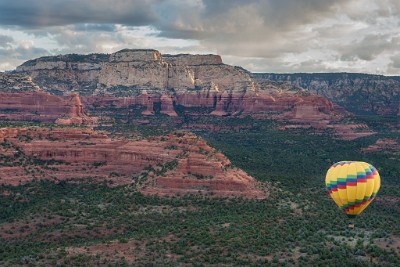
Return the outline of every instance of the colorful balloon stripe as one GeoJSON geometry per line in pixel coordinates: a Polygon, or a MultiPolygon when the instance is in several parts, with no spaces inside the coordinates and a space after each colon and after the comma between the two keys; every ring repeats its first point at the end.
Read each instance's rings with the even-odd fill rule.
{"type": "Polygon", "coordinates": [[[326,177],[326,187],[330,195],[338,206],[345,211],[346,214],[355,216],[361,213],[372,201],[375,197],[380,187],[380,177],[376,168],[369,164],[364,162],[350,161],[342,161],[334,164],[331,167],[328,171],[326,177]]]}

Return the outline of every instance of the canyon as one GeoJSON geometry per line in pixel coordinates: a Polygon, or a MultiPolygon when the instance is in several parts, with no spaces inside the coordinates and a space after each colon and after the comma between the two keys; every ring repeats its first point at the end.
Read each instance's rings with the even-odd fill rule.
{"type": "Polygon", "coordinates": [[[352,121],[349,111],[366,112],[396,116],[400,113],[396,78],[387,78],[341,74],[333,75],[298,76],[271,74],[254,74],[240,67],[224,64],[219,55],[162,54],[154,49],[125,49],[111,54],[65,55],[44,57],[27,61],[11,73],[0,73],[0,121],[30,121],[62,125],[87,125],[80,128],[41,127],[23,128],[0,128],[1,183],[14,185],[38,179],[50,179],[55,181],[89,179],[114,185],[132,185],[143,193],[169,196],[188,193],[214,194],[218,196],[239,196],[259,199],[264,198],[265,194],[254,179],[243,171],[232,166],[229,159],[206,144],[204,140],[189,132],[174,132],[161,137],[155,136],[118,137],[93,129],[98,126],[116,123],[139,125],[151,124],[147,118],[172,118],[159,124],[168,125],[176,117],[177,124],[182,123],[182,129],[204,128],[236,130],[253,126],[247,125],[228,126],[193,122],[181,123],[188,118],[213,117],[244,118],[248,116],[256,120],[278,120],[277,130],[310,129],[319,135],[332,130],[334,138],[350,140],[375,134],[366,123],[352,121]],[[378,97],[374,95],[376,91],[381,91],[378,97]]]}

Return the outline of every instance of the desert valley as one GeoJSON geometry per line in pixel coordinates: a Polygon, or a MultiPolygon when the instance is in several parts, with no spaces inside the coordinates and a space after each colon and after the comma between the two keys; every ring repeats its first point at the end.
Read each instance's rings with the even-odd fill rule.
{"type": "Polygon", "coordinates": [[[0,265],[96,266],[101,265],[209,266],[254,265],[281,266],[397,266],[400,262],[400,229],[398,224],[400,193],[400,77],[349,73],[283,74],[253,73],[241,67],[225,64],[219,55],[164,54],[152,49],[124,49],[111,54],[72,54],[42,57],[27,61],[12,71],[0,73],[0,265]],[[345,217],[329,198],[323,181],[327,169],[336,162],[354,158],[374,163],[382,177],[382,188],[375,202],[356,221],[356,229],[348,230],[345,217]]]}

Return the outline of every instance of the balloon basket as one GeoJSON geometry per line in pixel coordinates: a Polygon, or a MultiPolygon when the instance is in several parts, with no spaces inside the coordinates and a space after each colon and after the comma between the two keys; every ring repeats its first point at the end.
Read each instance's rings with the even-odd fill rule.
{"type": "Polygon", "coordinates": [[[348,222],[348,227],[350,230],[354,230],[355,226],[354,224],[354,220],[356,217],[356,215],[352,214],[347,214],[348,222]]]}

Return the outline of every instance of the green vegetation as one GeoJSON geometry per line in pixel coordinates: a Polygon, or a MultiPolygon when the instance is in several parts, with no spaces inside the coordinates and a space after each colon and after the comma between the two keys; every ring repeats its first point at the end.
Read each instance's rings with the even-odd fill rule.
{"type": "Polygon", "coordinates": [[[53,123],[34,122],[30,121],[23,122],[7,121],[0,121],[0,128],[9,128],[28,127],[43,127],[52,129],[53,128],[85,128],[89,127],[85,125],[79,125],[75,124],[71,125],[61,125],[53,123]]]}
{"type": "Polygon", "coordinates": [[[104,161],[101,162],[93,162],[92,165],[94,167],[99,167],[104,166],[108,163],[104,161]]]}
{"type": "Polygon", "coordinates": [[[333,163],[343,160],[353,160],[366,161],[377,167],[385,182],[395,182],[396,177],[400,177],[400,159],[384,153],[362,153],[360,149],[376,142],[378,138],[394,136],[390,134],[380,134],[349,141],[334,139],[330,134],[316,135],[311,135],[309,130],[300,129],[288,131],[283,131],[270,128],[272,122],[257,122],[257,126],[248,130],[242,129],[236,132],[198,132],[214,147],[220,150],[238,167],[242,168],[262,181],[269,181],[280,182],[288,190],[296,192],[299,186],[307,187],[314,186],[325,186],[321,183],[327,170],[333,163]]]}
{"type": "Polygon", "coordinates": [[[149,165],[143,169],[146,171],[141,175],[147,177],[147,175],[151,172],[157,176],[162,175],[160,176],[165,176],[167,171],[176,169],[178,165],[178,161],[179,160],[175,159],[174,160],[167,162],[163,164],[159,163],[154,167],[151,165],[149,165]]]}
{"type": "MultiPolygon", "coordinates": [[[[344,217],[340,216],[329,199],[319,197],[319,191],[310,192],[308,198],[277,191],[267,201],[251,201],[240,199],[209,199],[193,196],[185,196],[173,198],[164,198],[145,196],[135,192],[129,187],[120,187],[112,188],[86,182],[81,184],[53,183],[43,181],[16,187],[4,186],[0,188],[2,192],[8,192],[8,196],[1,196],[1,205],[0,224],[3,232],[7,234],[9,238],[1,238],[0,261],[4,264],[22,264],[27,258],[35,265],[54,263],[70,265],[75,261],[81,265],[99,264],[106,259],[85,253],[81,257],[71,252],[64,255],[63,250],[68,250],[72,247],[88,247],[100,244],[112,244],[116,239],[121,243],[132,242],[131,246],[135,247],[136,264],[154,264],[163,265],[190,264],[194,261],[207,265],[260,265],[265,264],[273,266],[284,264],[290,266],[297,262],[301,265],[329,265],[346,264],[364,266],[370,266],[368,259],[373,257],[386,266],[397,266],[399,259],[394,252],[384,250],[373,244],[379,238],[391,239],[387,232],[382,230],[397,222],[373,218],[373,214],[366,215],[353,232],[348,230],[344,217]],[[290,199],[296,199],[296,203],[309,203],[295,207],[290,199]],[[166,255],[176,255],[171,259],[166,255]],[[313,205],[317,200],[318,206],[313,205]]],[[[371,212],[378,216],[384,213],[373,207],[371,212]]],[[[111,258],[105,261],[110,264],[116,264],[119,260],[111,258]]]]}
{"type": "Polygon", "coordinates": [[[214,177],[211,175],[206,175],[195,173],[193,173],[189,172],[188,174],[196,178],[197,179],[211,179],[214,177]]]}
{"type": "MultiPolygon", "coordinates": [[[[277,130],[278,123],[274,121],[261,121],[250,118],[219,118],[207,117],[197,118],[185,117],[183,121],[159,115],[147,118],[148,124],[140,125],[134,123],[144,119],[138,116],[128,124],[121,123],[118,119],[116,124],[102,128],[117,135],[142,137],[157,134],[165,134],[177,128],[188,127],[206,140],[229,158],[234,166],[241,168],[266,185],[270,194],[266,200],[257,200],[210,198],[200,195],[169,197],[145,196],[137,192],[136,185],[110,187],[106,184],[97,184],[88,180],[54,183],[43,181],[32,182],[22,186],[0,186],[0,265],[54,265],[75,266],[108,265],[115,266],[138,265],[175,266],[179,265],[220,266],[400,266],[400,206],[400,157],[386,151],[363,154],[360,149],[375,143],[377,139],[390,137],[399,141],[399,137],[378,125],[374,128],[379,134],[351,141],[336,140],[329,132],[323,133],[300,129],[284,131],[277,130]],[[382,179],[382,186],[376,200],[355,221],[355,230],[348,230],[345,214],[338,209],[325,190],[324,180],[327,169],[334,163],[341,160],[360,160],[369,162],[379,169],[382,179]],[[214,126],[213,131],[189,126],[195,123],[214,126]]],[[[134,179],[135,183],[145,182],[151,172],[161,175],[177,167],[178,159],[162,164],[147,167],[140,177],[134,179]]],[[[11,144],[4,141],[1,146],[10,148],[11,144]]],[[[201,180],[213,177],[196,177],[201,180]]],[[[17,159],[25,157],[21,153],[17,159]]]]}
{"type": "Polygon", "coordinates": [[[22,64],[22,66],[34,66],[40,62],[56,62],[60,61],[69,62],[75,62],[96,63],[100,63],[108,61],[110,55],[106,54],[102,54],[96,53],[98,54],[90,54],[86,55],[76,54],[70,54],[54,56],[46,56],[31,60],[29,60],[22,64]]]}

